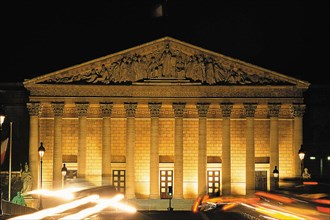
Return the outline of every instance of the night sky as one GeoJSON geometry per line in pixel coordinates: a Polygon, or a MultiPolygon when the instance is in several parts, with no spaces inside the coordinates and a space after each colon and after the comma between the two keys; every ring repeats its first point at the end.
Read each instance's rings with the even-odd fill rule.
{"type": "Polygon", "coordinates": [[[1,70],[3,77],[2,82],[19,82],[104,56],[167,36],[234,58],[283,74],[313,83],[322,84],[330,84],[323,78],[330,75],[328,65],[330,60],[329,51],[329,1],[320,0],[310,1],[305,0],[269,1],[230,0],[222,1],[155,0],[113,0],[105,2],[90,1],[86,3],[82,1],[72,3],[68,1],[61,4],[57,2],[11,1],[1,8],[1,32],[2,44],[1,48],[2,60],[4,66],[1,70]],[[157,3],[163,3],[164,8],[163,17],[156,14],[157,3]]]}

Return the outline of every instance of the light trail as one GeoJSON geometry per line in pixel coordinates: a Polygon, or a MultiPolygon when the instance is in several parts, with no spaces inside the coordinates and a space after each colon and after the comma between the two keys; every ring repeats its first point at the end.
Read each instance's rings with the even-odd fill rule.
{"type": "Polygon", "coordinates": [[[86,209],[74,214],[66,216],[60,219],[61,220],[72,220],[83,219],[89,216],[99,212],[106,208],[111,207],[119,208],[120,209],[131,213],[136,212],[136,209],[130,206],[119,203],[117,202],[124,198],[125,197],[121,194],[118,194],[120,195],[116,195],[114,198],[108,199],[100,199],[95,202],[98,203],[98,204],[93,207],[86,209]]]}
{"type": "Polygon", "coordinates": [[[33,219],[35,220],[40,219],[60,213],[70,209],[75,208],[82,205],[86,204],[90,202],[95,202],[100,197],[97,195],[92,195],[87,197],[86,197],[72,202],[57,206],[53,208],[50,208],[35,212],[35,213],[19,216],[14,218],[10,218],[10,220],[20,220],[33,219]]]}

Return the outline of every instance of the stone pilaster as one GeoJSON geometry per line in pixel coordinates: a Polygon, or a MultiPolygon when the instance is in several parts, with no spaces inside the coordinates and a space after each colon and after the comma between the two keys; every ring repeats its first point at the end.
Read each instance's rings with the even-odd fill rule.
{"type": "Polygon", "coordinates": [[[78,155],[77,159],[78,165],[78,178],[80,178],[84,179],[86,177],[87,163],[87,114],[89,106],[89,103],[83,102],[85,103],[76,103],[76,110],[78,115],[79,123],[78,144],[78,155]]]}
{"type": "Polygon", "coordinates": [[[294,128],[293,135],[293,161],[292,172],[294,176],[299,177],[302,175],[301,164],[302,163],[303,163],[300,159],[298,155],[298,152],[300,148],[303,143],[303,115],[305,111],[305,105],[303,104],[293,104],[291,107],[291,113],[294,119],[293,130],[294,128]]]}
{"type": "Polygon", "coordinates": [[[62,167],[62,120],[64,109],[64,103],[62,102],[53,102],[52,105],[54,116],[54,136],[53,163],[53,189],[57,189],[61,188],[62,184],[62,175],[61,171],[62,167]]]}
{"type": "Polygon", "coordinates": [[[231,193],[231,149],[230,128],[230,119],[233,106],[233,104],[231,103],[221,103],[220,106],[222,117],[222,184],[222,195],[230,195],[231,193]]]}
{"type": "Polygon", "coordinates": [[[38,189],[39,180],[39,156],[38,152],[39,144],[39,119],[41,112],[42,108],[42,104],[38,102],[30,102],[32,103],[27,103],[27,108],[29,112],[30,119],[29,146],[29,168],[31,172],[32,178],[32,189],[38,189]]]}
{"type": "Polygon", "coordinates": [[[135,162],[134,160],[135,138],[135,115],[137,107],[137,103],[124,103],[125,111],[126,111],[127,123],[126,130],[127,128],[126,135],[126,193],[125,191],[126,195],[125,194],[126,199],[134,199],[135,197],[135,173],[134,166],[135,162]]]}
{"type": "Polygon", "coordinates": [[[103,119],[102,124],[102,183],[103,185],[107,185],[111,184],[111,117],[113,105],[113,103],[100,103],[101,115],[103,119]]]}
{"type": "Polygon", "coordinates": [[[275,168],[276,165],[279,171],[280,170],[279,161],[279,148],[278,123],[278,119],[281,106],[281,104],[279,103],[269,103],[268,105],[268,109],[270,120],[270,163],[269,168],[271,180],[270,182],[271,190],[275,189],[275,181],[272,173],[275,168]]]}
{"type": "Polygon", "coordinates": [[[162,103],[149,103],[148,107],[149,107],[151,119],[150,144],[150,193],[149,197],[152,199],[159,199],[159,116],[162,103]]]}
{"type": "Polygon", "coordinates": [[[207,192],[207,180],[206,182],[207,174],[207,145],[206,147],[207,138],[206,140],[207,134],[207,120],[206,118],[210,103],[197,103],[196,107],[198,112],[199,118],[199,125],[198,154],[198,195],[205,195],[207,192]]]}
{"type": "Polygon", "coordinates": [[[173,103],[172,106],[174,110],[175,120],[175,136],[174,163],[174,184],[173,188],[174,188],[173,198],[175,198],[182,199],[183,197],[183,117],[184,109],[186,104],[184,103],[173,103]]]}
{"type": "Polygon", "coordinates": [[[254,131],[254,117],[257,106],[256,104],[252,103],[247,103],[243,105],[245,106],[244,107],[246,119],[246,194],[248,195],[254,193],[255,189],[255,152],[254,131]]]}

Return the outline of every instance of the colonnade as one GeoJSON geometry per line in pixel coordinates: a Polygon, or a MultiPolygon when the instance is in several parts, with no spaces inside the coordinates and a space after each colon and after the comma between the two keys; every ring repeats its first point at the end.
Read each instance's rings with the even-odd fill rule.
{"type": "MultiPolygon", "coordinates": [[[[151,118],[150,135],[150,198],[154,199],[159,198],[159,117],[162,103],[158,102],[148,103],[151,118]]],[[[174,198],[183,198],[183,119],[186,103],[177,102],[179,103],[172,103],[175,119],[174,132],[174,198]]],[[[134,164],[135,134],[135,119],[138,103],[134,102],[128,102],[124,104],[126,116],[126,199],[135,198],[135,181],[134,164]]],[[[219,103],[222,120],[222,143],[222,195],[231,195],[231,135],[230,128],[233,103],[219,103]]],[[[207,133],[207,115],[210,103],[196,103],[199,120],[198,147],[198,194],[202,194],[207,193],[207,133]]],[[[257,107],[257,103],[244,103],[244,112],[246,119],[246,192],[248,194],[254,191],[255,185],[255,140],[254,128],[255,114],[257,107]]],[[[39,119],[42,108],[42,104],[38,102],[31,102],[27,104],[30,116],[29,162],[33,180],[33,189],[38,188],[39,168],[38,148],[39,144],[39,119]]],[[[111,143],[110,134],[113,103],[100,103],[101,115],[103,119],[102,126],[102,183],[107,184],[111,183],[111,143]]],[[[64,102],[53,102],[52,107],[54,114],[54,138],[53,167],[53,187],[57,188],[61,186],[61,181],[62,153],[62,120],[64,109],[64,102]]],[[[79,122],[77,164],[78,162],[78,178],[85,178],[86,174],[87,120],[87,112],[89,107],[89,103],[76,102],[76,109],[79,122]]],[[[279,127],[278,122],[281,103],[268,103],[268,113],[270,120],[270,139],[269,143],[270,147],[270,169],[276,166],[279,168],[279,127]]],[[[302,143],[302,119],[305,107],[303,104],[292,104],[293,128],[293,162],[292,171],[295,176],[300,176],[301,172],[299,158],[297,153],[302,143]]]]}

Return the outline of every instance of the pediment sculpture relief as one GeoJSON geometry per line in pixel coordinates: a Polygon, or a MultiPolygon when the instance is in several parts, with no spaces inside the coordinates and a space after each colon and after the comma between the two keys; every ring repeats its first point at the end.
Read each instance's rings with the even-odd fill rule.
{"type": "Polygon", "coordinates": [[[162,50],[158,50],[148,54],[140,54],[136,53],[129,55],[125,55],[118,59],[108,64],[103,64],[98,67],[90,68],[89,70],[71,74],[61,74],[61,76],[56,75],[50,78],[41,83],[58,84],[64,84],[68,83],[73,84],[128,84],[139,81],[157,79],[157,80],[166,79],[188,79],[192,81],[211,85],[215,84],[226,85],[245,85],[288,84],[288,82],[282,81],[267,72],[259,71],[256,73],[243,67],[235,62],[223,62],[219,59],[200,53],[193,55],[189,55],[178,50],[174,50],[170,48],[170,44],[166,44],[162,50]]]}

